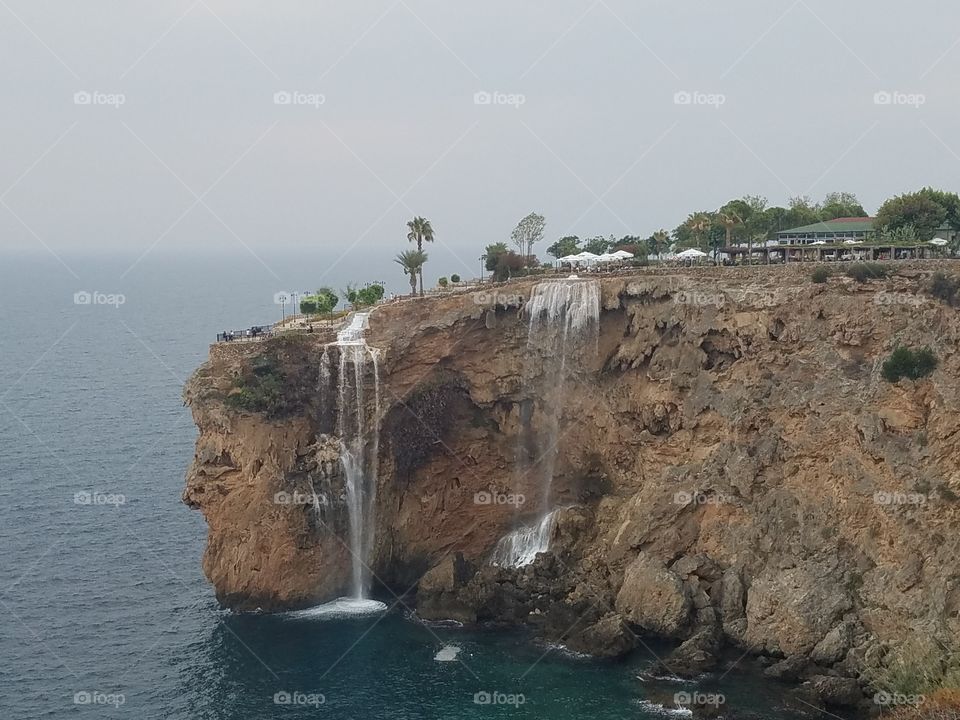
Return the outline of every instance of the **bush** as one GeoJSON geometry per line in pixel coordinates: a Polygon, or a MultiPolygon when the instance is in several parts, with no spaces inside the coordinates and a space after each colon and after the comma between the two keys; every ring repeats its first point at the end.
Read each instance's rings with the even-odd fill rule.
{"type": "Polygon", "coordinates": [[[852,278],[859,283],[864,283],[871,279],[882,279],[892,274],[892,269],[880,263],[864,262],[856,262],[848,268],[846,272],[847,276],[852,278]]]}
{"type": "Polygon", "coordinates": [[[455,284],[460,283],[461,281],[461,277],[457,274],[452,274],[450,278],[451,282],[455,284]]]}
{"type": "Polygon", "coordinates": [[[938,299],[952,306],[956,305],[958,300],[957,295],[960,288],[960,281],[941,272],[937,272],[932,277],[929,289],[929,294],[933,297],[938,299]]]}
{"type": "Polygon", "coordinates": [[[927,347],[916,350],[898,346],[882,366],[882,375],[888,381],[894,383],[905,377],[914,380],[924,377],[933,372],[937,365],[937,360],[932,350],[927,347]]]}
{"type": "Polygon", "coordinates": [[[226,405],[234,409],[263,413],[270,417],[278,417],[288,409],[284,390],[285,376],[279,368],[277,358],[269,356],[262,356],[255,358],[248,370],[233,381],[234,390],[225,398],[226,405]]]}
{"type": "Polygon", "coordinates": [[[813,282],[819,284],[826,283],[829,278],[831,274],[828,268],[824,267],[817,267],[813,272],[811,277],[813,282]]]}
{"type": "Polygon", "coordinates": [[[448,279],[446,277],[442,277],[438,279],[438,283],[439,287],[444,288],[444,289],[448,287],[449,283],[448,279]]]}

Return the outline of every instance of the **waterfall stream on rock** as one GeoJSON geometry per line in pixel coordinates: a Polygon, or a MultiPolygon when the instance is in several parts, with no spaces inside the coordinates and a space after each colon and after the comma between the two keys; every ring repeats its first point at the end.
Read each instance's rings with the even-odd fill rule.
{"type": "Polygon", "coordinates": [[[329,347],[335,347],[339,352],[337,433],[339,437],[341,465],[344,473],[349,532],[349,548],[351,564],[351,596],[297,613],[318,616],[333,616],[381,611],[387,608],[383,603],[367,598],[371,573],[369,567],[375,534],[375,505],[379,446],[380,392],[379,350],[367,345],[364,336],[368,323],[369,313],[357,313],[353,315],[348,325],[338,332],[337,341],[323,350],[320,373],[321,389],[327,388],[331,375],[329,347]],[[372,420],[367,407],[367,372],[372,370],[374,395],[372,420]]]}
{"type": "Polygon", "coordinates": [[[538,366],[530,369],[525,384],[534,383],[533,391],[538,395],[545,429],[537,446],[537,456],[530,471],[538,474],[541,482],[541,518],[531,526],[517,528],[502,538],[495,547],[491,561],[495,565],[506,567],[520,567],[532,563],[537,554],[548,549],[558,509],[553,507],[551,490],[560,437],[560,424],[564,409],[565,388],[570,375],[578,369],[586,352],[596,353],[599,335],[600,282],[571,278],[566,280],[538,283],[525,309],[529,319],[527,342],[531,360],[538,366]]]}

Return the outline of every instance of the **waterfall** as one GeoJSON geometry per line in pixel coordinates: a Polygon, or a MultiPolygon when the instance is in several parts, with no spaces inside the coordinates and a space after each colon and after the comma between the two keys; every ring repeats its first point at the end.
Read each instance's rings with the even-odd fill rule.
{"type": "Polygon", "coordinates": [[[532,563],[538,553],[547,551],[556,520],[557,508],[553,507],[551,490],[560,437],[560,424],[564,407],[567,382],[571,374],[581,367],[586,352],[596,354],[599,340],[600,282],[572,279],[537,284],[524,310],[528,315],[528,356],[536,366],[529,367],[525,382],[539,398],[545,431],[539,442],[535,444],[537,456],[531,471],[539,474],[541,499],[540,518],[533,526],[517,528],[502,538],[495,547],[491,561],[495,566],[520,567],[532,563]]]}
{"type": "Polygon", "coordinates": [[[349,324],[338,333],[336,344],[340,354],[338,386],[338,409],[337,430],[340,441],[340,453],[345,479],[349,529],[349,544],[351,556],[351,589],[353,599],[363,599],[370,586],[370,572],[367,566],[371,558],[375,528],[375,502],[379,439],[380,390],[379,385],[379,354],[377,349],[369,347],[363,337],[367,326],[369,313],[355,313],[349,324]],[[370,365],[374,378],[374,416],[371,423],[367,411],[365,378],[370,365]]]}
{"type": "Polygon", "coordinates": [[[555,525],[557,510],[553,510],[542,517],[539,522],[531,526],[519,528],[509,533],[500,539],[494,549],[491,560],[491,564],[502,567],[522,567],[533,562],[538,554],[548,550],[550,538],[555,525]]]}

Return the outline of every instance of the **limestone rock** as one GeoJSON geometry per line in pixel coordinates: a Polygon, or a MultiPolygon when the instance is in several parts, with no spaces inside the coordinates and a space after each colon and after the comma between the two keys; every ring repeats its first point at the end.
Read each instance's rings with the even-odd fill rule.
{"type": "Polygon", "coordinates": [[[659,561],[643,552],[625,570],[623,584],[616,598],[616,608],[628,621],[646,630],[665,636],[676,636],[688,621],[691,605],[690,600],[684,592],[680,579],[659,561]]]}

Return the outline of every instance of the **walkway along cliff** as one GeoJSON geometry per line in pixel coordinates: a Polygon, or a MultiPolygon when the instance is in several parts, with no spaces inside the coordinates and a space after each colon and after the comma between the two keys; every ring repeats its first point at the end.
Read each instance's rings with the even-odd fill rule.
{"type": "MultiPolygon", "coordinates": [[[[667,671],[685,675],[711,668],[725,648],[766,657],[767,674],[791,680],[812,678],[831,702],[843,704],[905,658],[939,658],[960,651],[960,388],[959,311],[925,294],[934,263],[899,265],[895,277],[859,284],[841,275],[815,285],[805,267],[713,269],[595,280],[599,296],[595,348],[578,354],[577,372],[558,377],[552,363],[531,363],[529,306],[537,290],[533,281],[379,307],[370,314],[365,341],[376,350],[377,389],[357,396],[378,435],[357,439],[377,453],[372,509],[363,526],[376,532],[361,542],[371,569],[372,591],[384,600],[414,592],[421,616],[529,624],[574,649],[612,657],[629,652],[644,635],[675,639],[678,648],[662,661],[667,671]],[[890,384],[880,374],[880,365],[898,345],[933,348],[940,364],[928,379],[890,384]],[[545,548],[533,562],[492,564],[494,549],[508,533],[539,524],[552,508],[545,548]],[[535,393],[562,381],[560,406],[535,393]],[[542,477],[546,450],[551,477],[542,477]]],[[[223,605],[240,610],[301,608],[358,591],[351,551],[350,501],[338,425],[344,364],[335,337],[326,333],[284,333],[259,343],[217,345],[184,390],[200,433],[183,500],[203,513],[210,531],[203,566],[223,605]]]]}

